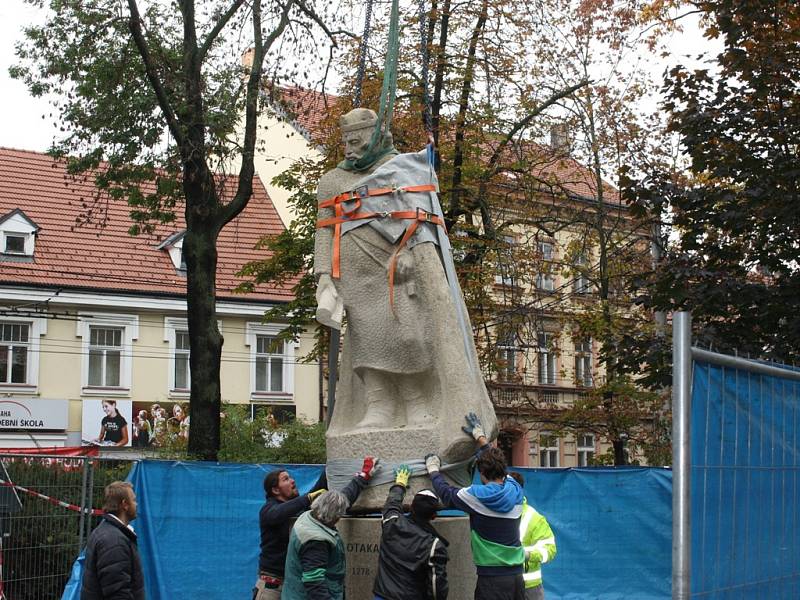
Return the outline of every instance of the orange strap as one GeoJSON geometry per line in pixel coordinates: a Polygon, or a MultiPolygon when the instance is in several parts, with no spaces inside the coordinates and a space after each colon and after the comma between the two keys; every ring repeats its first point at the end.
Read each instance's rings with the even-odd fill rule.
{"type": "MultiPolygon", "coordinates": [[[[344,202],[357,201],[357,206],[360,207],[360,199],[367,197],[371,197],[390,194],[396,192],[407,192],[412,193],[432,191],[436,191],[436,186],[432,184],[423,184],[425,185],[408,186],[397,188],[376,188],[370,189],[365,186],[338,195],[327,199],[318,204],[320,208],[325,208],[334,206],[344,202]]],[[[355,209],[348,212],[354,212],[355,209]]]]}
{"type": "Polygon", "coordinates": [[[317,221],[317,229],[334,225],[334,246],[332,262],[332,277],[339,278],[340,245],[341,227],[342,223],[359,220],[378,218],[389,218],[412,221],[407,228],[391,258],[388,276],[390,305],[393,311],[394,284],[397,256],[417,229],[420,223],[432,223],[439,226],[446,227],[443,219],[436,215],[421,209],[417,209],[413,211],[395,211],[383,213],[369,212],[353,212],[317,221]]]}
{"type": "Polygon", "coordinates": [[[333,225],[334,229],[332,265],[332,277],[336,279],[340,278],[340,255],[341,225],[346,222],[387,216],[391,217],[394,213],[359,213],[362,198],[384,195],[399,192],[417,193],[422,192],[436,192],[436,186],[432,184],[416,185],[397,188],[375,188],[371,189],[363,186],[327,199],[318,204],[320,208],[334,207],[335,217],[317,221],[317,228],[327,227],[333,225]],[[345,210],[342,204],[348,202],[355,202],[349,210],[345,210]]]}

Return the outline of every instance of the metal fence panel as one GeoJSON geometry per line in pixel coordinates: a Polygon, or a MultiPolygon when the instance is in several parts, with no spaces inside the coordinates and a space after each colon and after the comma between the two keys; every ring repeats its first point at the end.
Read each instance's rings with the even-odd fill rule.
{"type": "Polygon", "coordinates": [[[692,541],[691,597],[707,599],[798,599],[800,595],[800,501],[798,495],[798,474],[800,464],[800,381],[735,366],[696,362],[694,366],[692,401],[691,493],[692,541]]]}
{"type": "Polygon", "coordinates": [[[74,562],[98,518],[91,510],[102,506],[103,488],[112,481],[126,478],[132,461],[97,458],[31,455],[0,455],[0,591],[10,600],[50,600],[60,598],[74,562]]]}

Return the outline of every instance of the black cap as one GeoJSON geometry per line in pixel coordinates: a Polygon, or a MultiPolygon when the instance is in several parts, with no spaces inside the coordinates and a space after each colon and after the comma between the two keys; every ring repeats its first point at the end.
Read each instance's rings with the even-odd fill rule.
{"type": "Polygon", "coordinates": [[[411,508],[412,513],[422,519],[429,520],[434,517],[437,511],[445,508],[441,503],[439,498],[434,491],[428,489],[424,489],[416,493],[412,501],[411,508]]]}

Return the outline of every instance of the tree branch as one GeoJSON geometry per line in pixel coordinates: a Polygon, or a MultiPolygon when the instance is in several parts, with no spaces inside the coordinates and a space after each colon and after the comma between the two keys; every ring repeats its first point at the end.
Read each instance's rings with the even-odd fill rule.
{"type": "Polygon", "coordinates": [[[335,37],[336,32],[329,31],[329,29],[317,14],[307,6],[305,0],[296,0],[295,3],[302,13],[306,14],[309,18],[319,26],[328,37],[334,47],[338,47],[335,37]]]}
{"type": "Polygon", "coordinates": [[[220,19],[209,33],[200,47],[198,54],[198,58],[201,63],[204,60],[207,53],[222,30],[242,5],[245,0],[235,0],[229,9],[222,15],[220,19]]]}
{"type": "Polygon", "coordinates": [[[261,27],[261,0],[255,0],[253,7],[253,18],[254,52],[253,61],[247,84],[245,127],[241,166],[236,194],[232,200],[220,210],[218,224],[220,228],[238,215],[246,206],[252,194],[255,170],[254,163],[255,144],[257,135],[258,101],[261,85],[262,69],[264,57],[267,50],[284,31],[289,22],[289,14],[294,4],[294,0],[289,0],[284,6],[279,23],[276,27],[268,36],[266,40],[262,40],[261,27]]]}
{"type": "Polygon", "coordinates": [[[545,110],[560,100],[570,95],[579,89],[589,84],[589,79],[583,79],[582,81],[561,90],[552,95],[528,114],[525,118],[515,124],[495,150],[491,157],[481,178],[482,181],[487,181],[495,172],[495,167],[504,150],[518,132],[528,125],[535,117],[539,115],[545,110]]]}
{"type": "Polygon", "coordinates": [[[163,113],[169,129],[179,147],[183,144],[185,139],[179,122],[172,107],[163,85],[156,72],[155,66],[141,27],[141,19],[136,0],[128,0],[129,11],[130,15],[129,28],[144,64],[147,77],[156,95],[158,103],[163,113]]]}

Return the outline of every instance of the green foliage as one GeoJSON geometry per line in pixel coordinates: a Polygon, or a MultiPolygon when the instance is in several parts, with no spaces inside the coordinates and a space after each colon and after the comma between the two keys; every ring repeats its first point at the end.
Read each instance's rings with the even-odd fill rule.
{"type": "MultiPolygon", "coordinates": [[[[275,306],[265,314],[264,320],[270,322],[282,322],[287,324],[278,336],[286,341],[297,340],[302,332],[307,330],[314,322],[314,315],[316,307],[314,278],[312,273],[317,210],[316,183],[324,170],[325,161],[304,158],[298,160],[287,170],[274,178],[272,183],[291,192],[288,203],[295,217],[286,229],[277,235],[264,237],[259,243],[259,247],[271,251],[266,258],[245,264],[238,275],[249,279],[236,289],[241,292],[253,291],[258,284],[292,285],[293,297],[289,302],[275,306]]],[[[313,352],[303,358],[308,361],[316,358],[320,350],[319,343],[313,352]]]]}
{"type": "Polygon", "coordinates": [[[666,106],[670,116],[669,129],[677,135],[690,161],[688,173],[675,173],[668,169],[656,169],[643,178],[627,180],[627,194],[643,214],[651,210],[657,218],[668,213],[672,222],[671,241],[655,274],[640,281],[642,301],[648,306],[665,310],[692,310],[696,338],[702,344],[723,351],[745,353],[790,363],[800,359],[800,275],[797,263],[800,222],[798,206],[800,199],[800,91],[796,79],[800,68],[800,4],[792,0],[722,0],[718,2],[700,2],[706,37],[722,39],[724,49],[705,67],[694,71],[678,65],[666,77],[666,106]]]}
{"type": "MultiPolygon", "coordinates": [[[[287,423],[278,424],[269,412],[262,412],[254,419],[250,419],[250,405],[224,404],[221,422],[221,442],[218,459],[223,462],[248,463],[325,464],[326,460],[325,425],[321,423],[310,424],[298,419],[293,419],[287,423]]],[[[157,459],[184,460],[191,459],[187,453],[186,439],[180,436],[175,436],[155,451],[157,459]]]]}
{"type": "Polygon", "coordinates": [[[226,405],[224,409],[225,417],[222,421],[221,436],[220,460],[230,462],[306,464],[322,464],[326,463],[325,446],[325,427],[323,423],[307,424],[295,418],[285,425],[278,425],[269,413],[260,415],[253,419],[249,418],[249,406],[226,405]]]}

